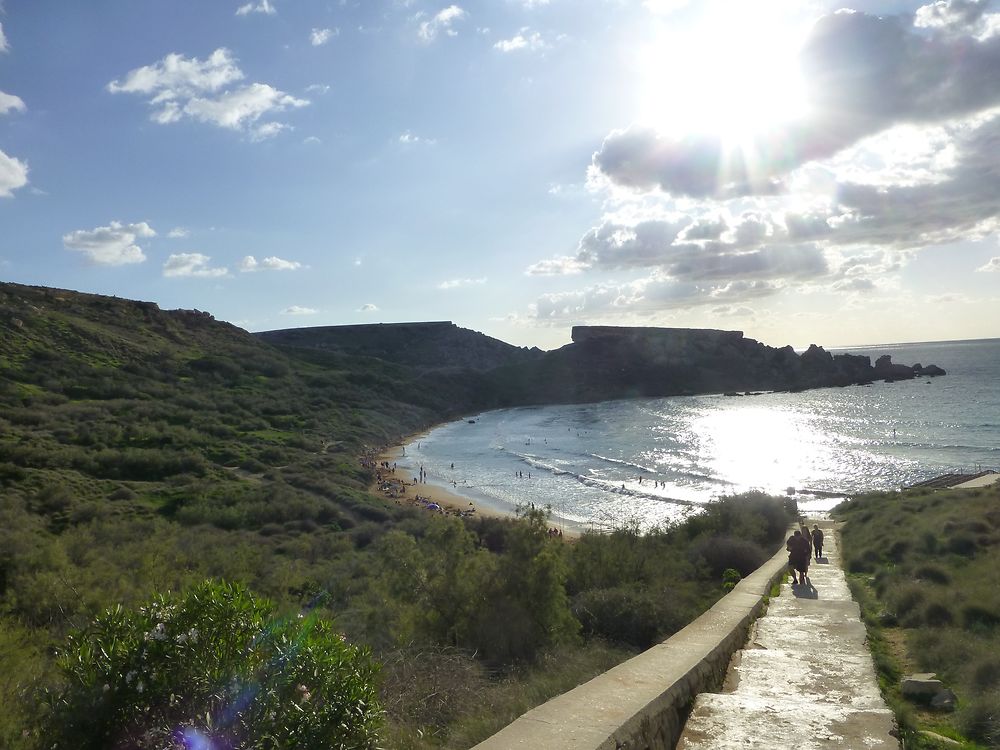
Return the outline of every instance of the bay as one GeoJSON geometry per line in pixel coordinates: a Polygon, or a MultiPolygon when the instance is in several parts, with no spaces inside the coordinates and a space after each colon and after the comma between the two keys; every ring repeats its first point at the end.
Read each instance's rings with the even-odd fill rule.
{"type": "Polygon", "coordinates": [[[801,510],[827,510],[843,496],[871,490],[893,490],[944,473],[1000,469],[1000,339],[986,340],[885,345],[837,350],[876,357],[889,353],[895,363],[937,364],[947,370],[947,376],[889,383],[737,397],[717,395],[619,400],[588,404],[513,408],[478,414],[438,427],[406,445],[401,463],[416,475],[421,465],[432,482],[506,513],[522,504],[551,507],[555,523],[577,528],[605,528],[634,523],[643,528],[678,520],[723,495],[755,490],[781,495],[793,488],[801,510]]]}

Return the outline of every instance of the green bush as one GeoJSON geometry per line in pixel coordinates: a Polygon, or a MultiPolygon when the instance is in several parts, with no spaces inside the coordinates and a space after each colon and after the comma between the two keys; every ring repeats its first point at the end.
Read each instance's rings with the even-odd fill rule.
{"type": "Polygon", "coordinates": [[[713,578],[719,579],[727,569],[735,569],[741,575],[746,575],[757,569],[769,556],[759,545],[751,541],[725,536],[705,537],[692,545],[690,553],[693,559],[702,559],[708,567],[713,578]]]}
{"type": "Polygon", "coordinates": [[[102,748],[224,747],[229,748],[374,748],[381,715],[375,688],[376,669],[367,651],[347,644],[326,621],[315,618],[276,620],[273,606],[239,585],[205,582],[183,597],[161,596],[134,611],[117,606],[104,612],[87,628],[72,633],[57,662],[66,682],[46,695],[51,714],[41,732],[49,747],[102,748]]]}
{"type": "Polygon", "coordinates": [[[990,747],[997,747],[1000,743],[1000,691],[994,690],[987,693],[973,697],[961,710],[958,716],[958,723],[963,732],[969,737],[985,744],[990,747]]]}
{"type": "Polygon", "coordinates": [[[608,589],[594,589],[582,593],[573,599],[572,612],[581,623],[584,635],[601,637],[612,643],[625,644],[644,650],[672,633],[694,616],[693,612],[679,609],[660,592],[622,586],[608,589]]]}
{"type": "Polygon", "coordinates": [[[917,568],[914,573],[917,578],[935,583],[946,585],[951,583],[952,577],[945,569],[938,565],[932,564],[926,564],[917,568]]]}

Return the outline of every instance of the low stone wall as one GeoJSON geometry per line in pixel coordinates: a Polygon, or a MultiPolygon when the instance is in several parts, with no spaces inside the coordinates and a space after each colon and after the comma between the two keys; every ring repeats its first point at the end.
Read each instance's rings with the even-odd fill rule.
{"type": "Polygon", "coordinates": [[[763,612],[765,597],[787,566],[787,554],[783,549],[697,619],[665,641],[568,692],[529,711],[496,734],[475,746],[472,750],[506,750],[510,748],[530,748],[552,750],[670,750],[676,744],[693,699],[699,693],[720,688],[732,655],[745,644],[750,624],[763,612]]]}

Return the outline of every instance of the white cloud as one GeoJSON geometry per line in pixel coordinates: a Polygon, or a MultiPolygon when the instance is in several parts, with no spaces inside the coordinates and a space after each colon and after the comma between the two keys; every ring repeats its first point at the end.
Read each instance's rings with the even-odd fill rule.
{"type": "Polygon", "coordinates": [[[191,98],[207,92],[214,92],[245,77],[227,48],[219,48],[203,61],[196,58],[186,58],[176,53],[170,53],[157,63],[134,69],[128,73],[123,81],[113,80],[106,88],[112,93],[131,93],[154,96],[150,103],[156,105],[191,98]]]}
{"type": "Polygon", "coordinates": [[[27,184],[28,167],[26,163],[14,157],[8,155],[0,149],[0,197],[11,197],[14,190],[21,188],[27,184]]]}
{"type": "Polygon", "coordinates": [[[330,39],[339,35],[339,28],[312,28],[310,35],[310,41],[313,46],[320,46],[328,42],[330,39]]]}
{"type": "Polygon", "coordinates": [[[326,84],[311,84],[304,89],[308,93],[316,93],[323,94],[328,93],[331,87],[326,84]]]}
{"type": "Polygon", "coordinates": [[[550,46],[539,32],[535,31],[531,31],[528,27],[523,27],[516,35],[509,39],[503,39],[498,41],[494,44],[494,48],[504,53],[508,53],[521,50],[532,51],[538,51],[546,49],[550,46]]]}
{"type": "Polygon", "coordinates": [[[153,110],[151,119],[160,124],[174,123],[187,118],[229,129],[246,131],[255,140],[271,137],[290,126],[277,122],[260,122],[263,117],[289,109],[306,106],[310,102],[289,95],[267,84],[255,83],[229,90],[222,90],[227,86],[245,77],[229,50],[220,47],[206,59],[186,58],[176,53],[169,54],[157,63],[131,70],[122,81],[114,80],[106,86],[111,93],[130,93],[149,97],[149,103],[153,110]]]}
{"type": "Polygon", "coordinates": [[[1000,272],[1000,255],[992,258],[983,265],[976,269],[977,272],[1000,272]]]}
{"type": "Polygon", "coordinates": [[[410,131],[406,131],[398,136],[397,142],[404,146],[411,146],[424,145],[433,146],[438,142],[435,139],[422,137],[410,131]]]}
{"type": "Polygon", "coordinates": [[[746,306],[728,305],[724,305],[712,309],[712,313],[719,316],[730,317],[751,318],[755,316],[756,312],[751,308],[746,306]]]}
{"type": "Polygon", "coordinates": [[[469,278],[447,280],[438,284],[437,288],[440,290],[448,290],[458,288],[471,286],[484,285],[487,281],[486,277],[473,279],[469,278]]]}
{"type": "Polygon", "coordinates": [[[590,268],[590,264],[586,262],[580,261],[577,257],[571,256],[560,256],[555,258],[543,260],[531,265],[526,270],[526,274],[531,275],[545,276],[578,274],[585,270],[590,268]]]}
{"type": "Polygon", "coordinates": [[[303,144],[310,145],[321,144],[322,140],[315,136],[309,136],[303,139],[303,144]]]}
{"type": "Polygon", "coordinates": [[[173,239],[182,239],[186,238],[190,236],[190,232],[188,229],[181,227],[175,227],[168,232],[167,237],[173,239]]]}
{"type": "Polygon", "coordinates": [[[2,23],[0,23],[0,53],[4,53],[9,51],[9,46],[5,35],[3,29],[2,23]]]}
{"type": "Polygon", "coordinates": [[[366,303],[359,308],[358,312],[375,312],[380,309],[374,304],[370,303],[366,303]]]}
{"type": "Polygon", "coordinates": [[[221,267],[210,267],[211,258],[201,253],[180,253],[170,255],[163,266],[163,276],[173,278],[187,278],[191,277],[202,278],[216,278],[228,275],[228,269],[221,267]]]}
{"type": "Polygon", "coordinates": [[[304,316],[317,314],[319,310],[312,308],[296,305],[292,305],[281,311],[281,315],[304,316]]]}
{"type": "MultiPolygon", "coordinates": [[[[270,113],[283,111],[289,107],[301,107],[309,104],[307,100],[297,99],[274,88],[267,84],[256,83],[230,92],[226,92],[216,98],[194,98],[189,100],[184,107],[184,113],[195,119],[222,127],[236,130],[257,122],[262,116],[270,113]]],[[[266,122],[256,127],[252,132],[261,137],[268,137],[287,127],[284,123],[266,122]]]]}
{"type": "Polygon", "coordinates": [[[108,225],[89,230],[77,230],[63,235],[62,240],[66,249],[83,253],[93,264],[114,266],[139,263],[147,260],[144,252],[136,243],[139,238],[150,238],[156,236],[156,232],[145,222],[130,224],[123,224],[117,221],[113,221],[108,225]]]}
{"type": "Polygon", "coordinates": [[[240,272],[253,272],[261,270],[295,270],[301,268],[302,264],[296,261],[285,260],[275,256],[268,256],[259,261],[253,255],[248,255],[243,258],[239,265],[240,272]]]}
{"type": "Polygon", "coordinates": [[[20,97],[0,91],[0,116],[12,112],[22,112],[26,111],[26,106],[20,97]]]}
{"type": "Polygon", "coordinates": [[[418,37],[425,42],[431,42],[436,39],[438,35],[442,33],[448,36],[457,36],[458,32],[453,27],[455,23],[468,17],[468,12],[456,5],[451,5],[441,10],[430,19],[420,23],[418,30],[418,37]]]}
{"type": "Polygon", "coordinates": [[[249,2],[239,7],[236,12],[237,16],[247,15],[252,13],[270,15],[275,15],[277,11],[269,0],[259,0],[257,3],[249,2]]]}

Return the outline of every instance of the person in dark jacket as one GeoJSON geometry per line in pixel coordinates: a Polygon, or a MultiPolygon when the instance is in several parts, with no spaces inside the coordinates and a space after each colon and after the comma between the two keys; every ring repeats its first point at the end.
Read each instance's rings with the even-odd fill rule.
{"type": "Polygon", "coordinates": [[[823,531],[819,528],[817,524],[814,524],[811,534],[813,551],[814,551],[815,559],[818,560],[822,557],[822,552],[824,536],[823,531]]]}
{"type": "Polygon", "coordinates": [[[810,544],[802,534],[800,530],[795,530],[794,534],[786,541],[786,549],[789,553],[788,563],[791,571],[793,585],[805,584],[810,560],[810,544]]]}

